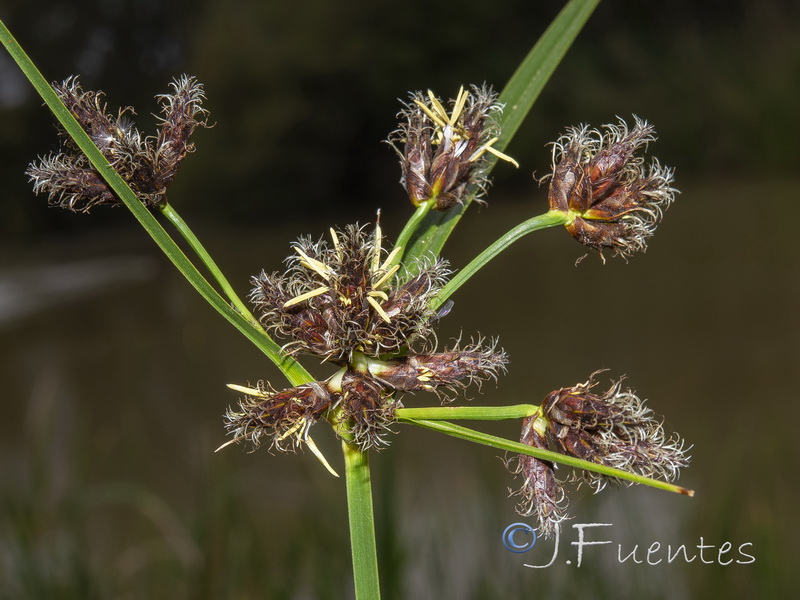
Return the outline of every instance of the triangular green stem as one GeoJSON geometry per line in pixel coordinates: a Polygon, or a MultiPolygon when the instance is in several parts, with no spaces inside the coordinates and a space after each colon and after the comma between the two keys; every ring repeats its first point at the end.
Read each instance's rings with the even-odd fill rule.
{"type": "Polygon", "coordinates": [[[356,600],[378,600],[380,596],[377,555],[368,453],[360,449],[354,444],[343,440],[342,445],[345,461],[348,511],[356,600]]]}

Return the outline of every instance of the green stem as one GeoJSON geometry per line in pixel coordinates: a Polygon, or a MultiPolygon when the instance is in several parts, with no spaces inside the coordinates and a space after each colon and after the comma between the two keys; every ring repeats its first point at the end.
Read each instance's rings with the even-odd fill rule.
{"type": "Polygon", "coordinates": [[[171,205],[167,203],[159,209],[175,227],[209,271],[221,288],[228,299],[241,314],[250,320],[259,330],[261,326],[235,291],[227,279],[191,229],[171,205]]]}
{"type": "Polygon", "coordinates": [[[450,280],[431,301],[431,307],[434,311],[439,307],[458,289],[491,260],[516,241],[522,237],[537,230],[567,223],[568,213],[560,211],[550,211],[541,215],[532,218],[516,226],[488,247],[450,280]]]}
{"type": "Polygon", "coordinates": [[[367,452],[361,450],[354,444],[343,440],[342,444],[345,462],[347,498],[356,600],[376,600],[380,598],[377,555],[369,464],[367,452]]]}
{"type": "Polygon", "coordinates": [[[395,416],[400,420],[472,420],[484,420],[489,421],[494,420],[517,419],[528,417],[539,411],[539,407],[531,404],[523,404],[522,405],[487,407],[472,406],[466,407],[452,407],[448,406],[440,407],[408,408],[400,408],[395,411],[395,416]]]}
{"type": "Polygon", "coordinates": [[[231,307],[205,279],[111,165],[82,128],[16,41],[4,24],[0,20],[0,40],[14,60],[64,128],[93,166],[148,233],[166,256],[205,300],[277,365],[294,386],[315,380],[304,367],[283,352],[278,344],[252,322],[231,307]]]}
{"type": "Polygon", "coordinates": [[[694,491],[676,485],[635,474],[629,472],[547,450],[534,447],[481,432],[448,422],[418,419],[399,419],[400,421],[420,426],[461,439],[515,453],[533,456],[540,459],[594,472],[667,491],[689,496],[694,496],[694,491]]]}
{"type": "Polygon", "coordinates": [[[400,247],[402,250],[394,262],[399,263],[412,237],[435,203],[433,199],[418,206],[412,216],[411,216],[398,237],[395,247],[400,247]]]}

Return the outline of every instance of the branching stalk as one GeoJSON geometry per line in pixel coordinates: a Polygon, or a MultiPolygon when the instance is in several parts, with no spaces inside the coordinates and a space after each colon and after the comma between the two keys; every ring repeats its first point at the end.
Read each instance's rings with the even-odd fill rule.
{"type": "Polygon", "coordinates": [[[417,419],[398,419],[402,422],[416,425],[455,437],[476,443],[519,454],[525,454],[544,460],[563,464],[567,466],[590,471],[671,492],[689,496],[694,496],[694,491],[676,485],[635,474],[622,470],[587,461],[556,452],[538,448],[474,430],[458,425],[444,421],[417,419]]]}
{"type": "Polygon", "coordinates": [[[560,211],[550,211],[541,215],[532,218],[516,226],[488,247],[450,280],[431,301],[431,307],[436,310],[456,291],[491,260],[523,236],[538,230],[566,223],[568,214],[560,211]]]}
{"type": "Polygon", "coordinates": [[[395,416],[402,421],[431,420],[481,420],[488,421],[526,418],[533,415],[540,410],[539,406],[528,404],[485,407],[475,406],[462,406],[454,407],[450,406],[415,408],[400,408],[395,411],[395,416]]]}
{"type": "Polygon", "coordinates": [[[183,237],[217,282],[227,298],[234,306],[238,312],[250,320],[257,328],[261,329],[260,325],[246,305],[236,293],[229,282],[205,248],[191,229],[171,204],[167,203],[161,207],[161,211],[183,237]]]}

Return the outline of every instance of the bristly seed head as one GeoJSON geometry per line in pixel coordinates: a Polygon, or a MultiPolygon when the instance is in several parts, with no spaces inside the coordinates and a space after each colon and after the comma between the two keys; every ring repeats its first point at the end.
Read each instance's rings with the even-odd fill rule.
{"type": "Polygon", "coordinates": [[[427,94],[417,92],[410,94],[410,100],[399,114],[402,122],[388,140],[400,157],[402,173],[401,181],[415,207],[431,200],[435,202],[434,209],[443,211],[465,201],[468,185],[475,185],[475,199],[479,200],[488,183],[485,173],[487,152],[518,166],[514,160],[492,147],[500,135],[494,114],[503,108],[497,101],[497,95],[491,88],[472,86],[471,92],[461,88],[456,99],[450,102],[450,113],[430,89],[427,94]]]}
{"type": "MultiPolygon", "coordinates": [[[[535,516],[538,522],[537,531],[541,537],[550,539],[561,522],[567,518],[566,513],[567,499],[561,483],[555,476],[555,468],[552,462],[542,460],[532,456],[519,454],[507,465],[512,473],[522,476],[522,486],[512,494],[521,498],[517,506],[518,513],[523,516],[535,516]]],[[[520,442],[539,449],[547,449],[547,443],[541,432],[537,430],[538,424],[538,414],[523,420],[520,442]]]]}
{"type": "Polygon", "coordinates": [[[228,409],[225,416],[226,427],[236,440],[248,440],[256,447],[260,446],[261,438],[265,435],[272,434],[273,442],[276,448],[286,451],[296,449],[306,438],[310,426],[320,418],[335,399],[324,383],[317,382],[277,391],[260,381],[257,388],[253,389],[240,401],[238,410],[228,409]]]}
{"type": "MultiPolygon", "coordinates": [[[[554,391],[547,395],[539,411],[524,421],[521,442],[539,448],[552,450],[588,461],[647,477],[672,481],[678,478],[681,469],[689,465],[686,445],[677,434],[666,435],[662,423],[632,391],[622,389],[622,380],[616,382],[602,395],[591,391],[597,384],[594,374],[584,383],[554,391]]],[[[555,482],[551,463],[520,454],[513,472],[524,476],[523,488],[515,492],[524,499],[518,509],[525,517],[535,513],[539,518],[541,531],[549,532],[565,514],[556,510],[563,497],[554,490],[560,490],[560,483],[555,482]]],[[[625,480],[589,471],[575,471],[571,479],[574,483],[587,483],[597,493],[609,483],[631,483],[625,480]]]]}
{"type": "MultiPolygon", "coordinates": [[[[173,93],[156,96],[161,105],[160,127],[158,136],[144,137],[134,126],[127,115],[135,113],[131,107],[120,109],[115,117],[107,112],[102,92],[83,90],[76,77],[70,77],[63,82],[52,84],[56,93],[105,157],[143,203],[150,207],[161,207],[166,201],[166,190],[174,179],[177,169],[186,155],[195,149],[189,139],[197,126],[207,126],[206,117],[207,111],[200,106],[205,98],[202,85],[195,78],[183,75],[172,82],[173,93]]],[[[49,204],[77,212],[88,212],[97,204],[117,205],[122,203],[64,130],[59,130],[64,145],[61,150],[32,163],[26,171],[37,193],[47,193],[49,204]]]]}
{"type": "Polygon", "coordinates": [[[655,140],[655,131],[649,123],[634,116],[634,126],[630,129],[621,118],[618,124],[607,124],[602,131],[583,126],[569,129],[553,146],[553,169],[549,192],[549,209],[570,213],[566,228],[572,236],[583,244],[601,253],[605,249],[625,258],[636,252],[646,250],[647,239],[652,236],[665,211],[673,201],[677,190],[671,187],[673,180],[673,170],[661,166],[654,158],[649,167],[645,168],[644,159],[636,153],[655,140]]]}
{"type": "MultiPolygon", "coordinates": [[[[622,390],[622,379],[616,382],[602,395],[591,391],[597,384],[593,374],[587,382],[551,392],[542,404],[543,418],[547,420],[547,438],[559,452],[647,477],[672,481],[678,478],[681,469],[688,466],[689,460],[684,443],[676,433],[667,437],[661,420],[630,390],[622,390]]],[[[620,483],[618,479],[585,470],[580,477],[598,492],[609,482],[620,483]]]]}
{"type": "Polygon", "coordinates": [[[369,236],[363,227],[352,225],[341,231],[333,231],[333,246],[322,240],[313,243],[310,238],[301,238],[295,245],[295,254],[287,258],[288,270],[283,274],[263,272],[252,280],[254,287],[250,297],[261,314],[261,322],[268,330],[291,340],[284,348],[291,353],[308,353],[330,361],[342,363],[350,360],[355,351],[374,358],[413,345],[428,347],[434,337],[432,324],[436,313],[429,308],[430,301],[443,285],[449,272],[446,261],[439,259],[421,263],[414,276],[403,282],[398,281],[399,265],[392,265],[382,245],[379,227],[369,236]]]}
{"type": "Polygon", "coordinates": [[[443,259],[419,262],[411,269],[404,269],[395,260],[399,250],[385,251],[379,225],[370,236],[363,227],[352,225],[342,230],[331,230],[332,244],[303,238],[294,246],[295,253],[287,259],[288,270],[283,274],[263,272],[251,280],[255,287],[250,295],[266,329],[290,340],[284,347],[290,353],[306,353],[341,366],[342,370],[325,382],[315,382],[313,390],[326,389],[328,396],[326,402],[301,402],[296,400],[303,386],[270,395],[266,404],[260,399],[245,398],[240,410],[228,414],[229,428],[238,439],[257,440],[259,436],[269,433],[282,440],[291,419],[274,419],[276,401],[283,407],[285,398],[292,398],[302,424],[297,426],[302,433],[326,409],[336,409],[337,418],[347,422],[354,442],[364,449],[387,445],[385,435],[400,404],[395,392],[433,391],[444,400],[471,384],[497,378],[507,364],[506,354],[493,343],[485,347],[482,340],[436,354],[433,325],[441,315],[430,308],[431,301],[446,281],[449,272],[443,259]]]}
{"type": "Polygon", "coordinates": [[[451,401],[454,395],[474,382],[479,390],[483,382],[489,379],[497,380],[498,376],[506,371],[508,360],[506,353],[497,349],[496,341],[491,341],[488,346],[483,346],[483,339],[460,348],[458,342],[453,348],[440,353],[426,354],[414,354],[382,362],[372,360],[369,369],[374,376],[398,391],[415,391],[419,390],[435,392],[444,401],[451,401]]]}

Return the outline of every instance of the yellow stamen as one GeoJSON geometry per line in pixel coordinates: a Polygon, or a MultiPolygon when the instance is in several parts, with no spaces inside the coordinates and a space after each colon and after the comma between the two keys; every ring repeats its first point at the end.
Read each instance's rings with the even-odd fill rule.
{"type": "Polygon", "coordinates": [[[313,441],[310,436],[306,436],[305,442],[309,448],[312,452],[328,471],[335,477],[339,477],[338,473],[333,469],[324,456],[313,441]]]}
{"type": "Polygon", "coordinates": [[[473,162],[480,158],[487,151],[495,155],[500,159],[510,163],[519,169],[519,163],[514,159],[508,155],[500,151],[493,148],[492,145],[500,138],[494,137],[482,146],[470,157],[470,161],[473,162]]]}
{"type": "Polygon", "coordinates": [[[315,289],[297,296],[293,298],[283,304],[284,309],[289,307],[325,293],[329,291],[329,287],[320,287],[315,289]]]}
{"type": "Polygon", "coordinates": [[[213,452],[219,452],[219,451],[244,439],[246,439],[246,436],[242,436],[235,438],[226,442],[219,447],[213,452]]]}
{"type": "Polygon", "coordinates": [[[276,438],[277,441],[281,441],[293,434],[306,425],[306,420],[301,420],[294,425],[280,436],[276,438]]]}
{"type": "Polygon", "coordinates": [[[368,303],[373,307],[378,314],[385,322],[390,323],[391,321],[389,317],[384,310],[376,300],[368,295],[367,299],[368,303]]]}
{"type": "Polygon", "coordinates": [[[401,252],[402,248],[400,247],[395,247],[390,253],[387,257],[383,264],[379,267],[378,271],[383,271],[387,269],[393,262],[396,256],[401,252]]]}
{"type": "Polygon", "coordinates": [[[395,265],[385,273],[380,279],[373,284],[373,288],[379,288],[391,278],[399,269],[401,265],[395,265]]]}
{"type": "Polygon", "coordinates": [[[295,251],[300,255],[303,260],[300,264],[315,271],[327,281],[332,271],[332,269],[322,262],[310,257],[298,247],[294,247],[295,251]]]}
{"type": "MultiPolygon", "coordinates": [[[[447,123],[437,114],[430,109],[426,104],[416,98],[414,101],[437,126],[441,128],[445,127],[447,123]]],[[[441,105],[438,101],[433,98],[440,107],[441,105]]],[[[445,120],[447,117],[446,112],[444,116],[445,120]]],[[[429,94],[433,94],[429,90],[429,94]]]]}
{"type": "Polygon", "coordinates": [[[519,169],[519,163],[514,159],[508,155],[504,153],[489,146],[485,149],[491,153],[498,157],[500,159],[510,163],[519,169]]]}
{"type": "Polygon", "coordinates": [[[428,90],[428,95],[432,105],[432,109],[440,118],[445,125],[446,125],[448,118],[446,109],[442,103],[436,97],[432,91],[433,90],[428,90]]]}
{"type": "Polygon", "coordinates": [[[382,232],[379,224],[376,223],[374,238],[374,244],[372,254],[372,272],[376,272],[378,270],[380,263],[382,240],[382,232]]]}
{"type": "Polygon", "coordinates": [[[235,384],[227,384],[227,387],[232,390],[249,395],[256,396],[264,398],[268,397],[269,393],[259,389],[255,388],[248,387],[235,384]]]}
{"type": "Polygon", "coordinates": [[[342,259],[342,254],[339,240],[338,236],[336,232],[333,228],[330,228],[330,233],[338,259],[341,261],[342,259]]]}
{"type": "Polygon", "coordinates": [[[458,95],[456,99],[454,108],[449,120],[448,124],[455,127],[457,120],[461,114],[468,98],[470,92],[465,92],[463,86],[461,86],[458,95]]]}
{"type": "Polygon", "coordinates": [[[426,382],[431,380],[434,376],[433,372],[429,369],[424,367],[420,370],[420,374],[417,377],[420,382],[426,382]]]}

